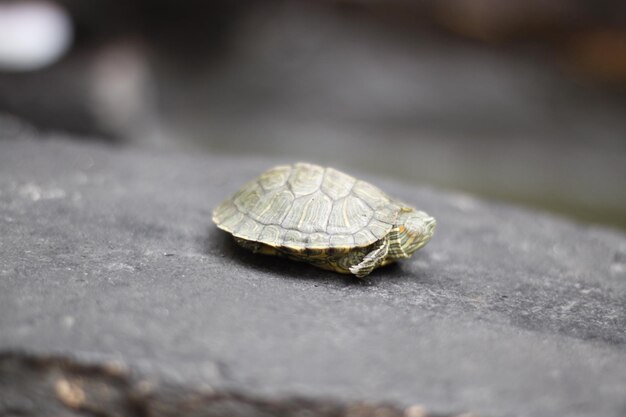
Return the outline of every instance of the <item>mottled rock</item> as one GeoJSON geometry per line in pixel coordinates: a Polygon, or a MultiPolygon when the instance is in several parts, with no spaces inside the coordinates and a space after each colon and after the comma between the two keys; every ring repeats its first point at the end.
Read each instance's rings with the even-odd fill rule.
{"type": "Polygon", "coordinates": [[[224,408],[211,414],[202,407],[193,415],[215,415],[225,409],[231,415],[402,415],[419,415],[423,410],[446,415],[470,411],[489,416],[623,416],[626,410],[626,236],[621,232],[570,222],[554,216],[441,191],[379,179],[351,171],[438,218],[439,227],[431,243],[409,261],[375,271],[367,280],[361,281],[286,260],[255,255],[238,247],[211,224],[211,208],[247,180],[280,160],[158,153],[52,139],[0,141],[0,350],[5,352],[0,361],[0,415],[88,414],[101,410],[80,407],[93,401],[140,415],[156,403],[155,415],[176,415],[177,399],[224,395],[224,408]],[[152,387],[165,392],[152,402],[132,400],[149,396],[152,387]],[[359,414],[360,403],[393,405],[386,408],[366,408],[359,414]]]}

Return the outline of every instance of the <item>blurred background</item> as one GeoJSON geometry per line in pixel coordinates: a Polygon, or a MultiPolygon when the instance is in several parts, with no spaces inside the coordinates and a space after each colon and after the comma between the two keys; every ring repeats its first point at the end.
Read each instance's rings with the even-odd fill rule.
{"type": "Polygon", "coordinates": [[[513,202],[561,213],[581,220],[626,228],[626,2],[622,0],[404,0],[206,2],[143,0],[120,2],[96,0],[0,1],[0,139],[15,140],[35,132],[60,131],[122,147],[183,152],[276,156],[291,160],[305,160],[513,202]]]}

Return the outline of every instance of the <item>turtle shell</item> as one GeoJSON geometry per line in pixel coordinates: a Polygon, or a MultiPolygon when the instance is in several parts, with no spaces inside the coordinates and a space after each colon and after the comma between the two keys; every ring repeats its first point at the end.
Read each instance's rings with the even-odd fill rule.
{"type": "Polygon", "coordinates": [[[297,163],[293,165],[282,165],[270,169],[245,185],[230,198],[221,203],[213,212],[213,220],[218,227],[239,238],[276,247],[284,247],[296,250],[337,248],[346,249],[369,246],[387,235],[392,229],[401,206],[377,187],[334,169],[306,163],[297,163]]]}

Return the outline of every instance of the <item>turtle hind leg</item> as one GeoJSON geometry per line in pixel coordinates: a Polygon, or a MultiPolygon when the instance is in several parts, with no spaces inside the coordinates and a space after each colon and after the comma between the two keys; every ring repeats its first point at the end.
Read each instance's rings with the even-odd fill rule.
{"type": "Polygon", "coordinates": [[[389,250],[389,240],[385,238],[378,247],[366,254],[364,258],[357,264],[350,267],[349,269],[351,273],[360,278],[364,277],[371,273],[378,266],[382,265],[388,254],[389,250]]]}

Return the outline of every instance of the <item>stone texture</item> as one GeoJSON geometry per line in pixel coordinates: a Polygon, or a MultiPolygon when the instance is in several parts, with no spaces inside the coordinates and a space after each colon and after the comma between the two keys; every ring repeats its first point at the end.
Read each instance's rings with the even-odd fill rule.
{"type": "MultiPolygon", "coordinates": [[[[258,400],[234,401],[229,415],[255,416],[273,414],[264,407],[276,400],[293,412],[275,415],[351,415],[350,403],[394,404],[388,409],[371,409],[358,415],[396,415],[410,405],[446,415],[468,411],[491,416],[623,416],[626,412],[626,238],[621,232],[569,222],[558,217],[426,188],[388,181],[351,171],[438,218],[439,227],[431,243],[410,261],[376,271],[364,282],[286,260],[254,255],[240,248],[210,223],[210,209],[245,181],[275,163],[292,161],[147,152],[49,138],[45,140],[0,140],[0,350],[6,352],[0,360],[0,415],[97,414],[92,408],[71,407],[81,395],[71,380],[65,385],[68,369],[80,369],[80,384],[97,384],[107,402],[154,384],[170,394],[159,395],[161,415],[176,415],[176,397],[208,392],[258,400]],[[332,411],[296,406],[299,397],[332,411]],[[12,381],[20,381],[22,389],[12,390],[12,381]]],[[[131,415],[160,415],[141,408],[130,410],[131,415]]],[[[201,408],[196,415],[218,415],[201,408]]]]}

